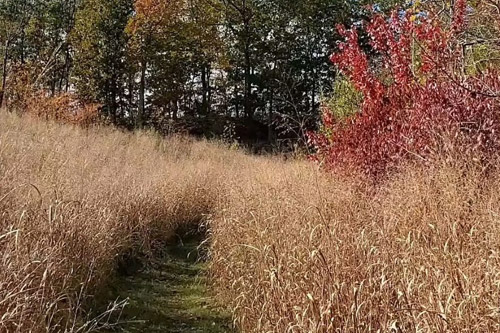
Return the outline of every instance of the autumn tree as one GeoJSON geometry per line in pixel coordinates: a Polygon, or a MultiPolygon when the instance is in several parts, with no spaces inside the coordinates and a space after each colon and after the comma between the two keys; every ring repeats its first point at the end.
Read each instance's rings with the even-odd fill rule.
{"type": "Polygon", "coordinates": [[[76,15],[75,27],[71,32],[71,43],[74,50],[74,64],[72,77],[77,93],[83,100],[102,103],[103,107],[103,112],[114,121],[118,121],[119,117],[123,118],[126,112],[124,105],[125,100],[126,74],[126,47],[128,38],[124,30],[133,11],[133,0],[84,0],[76,15]]]}
{"type": "MultiPolygon", "coordinates": [[[[27,78],[33,89],[48,89],[53,95],[64,90],[69,90],[70,85],[71,51],[67,36],[73,27],[74,15],[78,0],[25,0],[15,1],[7,0],[0,3],[0,39],[3,45],[2,51],[2,92],[7,92],[11,99],[15,99],[17,81],[21,76],[27,78]],[[12,80],[9,94],[7,82],[10,75],[16,80],[12,80]]],[[[0,100],[5,101],[2,93],[0,100]]],[[[29,82],[18,82],[25,85],[29,82]]]]}
{"type": "Polygon", "coordinates": [[[2,56],[2,78],[0,96],[0,107],[4,106],[6,87],[7,89],[7,80],[9,72],[9,65],[14,61],[16,48],[18,49],[20,39],[22,40],[23,33],[31,12],[30,5],[27,0],[20,1],[12,0],[0,2],[0,39],[3,45],[2,56]]]}
{"type": "Polygon", "coordinates": [[[289,131],[288,136],[301,136],[306,128],[314,127],[318,118],[322,96],[330,93],[335,81],[334,69],[328,65],[328,56],[336,47],[339,37],[334,28],[335,23],[354,24],[366,13],[363,2],[347,3],[335,0],[171,0],[6,0],[0,3],[0,40],[4,46],[2,53],[4,91],[12,71],[21,71],[30,75],[11,75],[17,86],[44,92],[48,96],[55,96],[63,92],[75,93],[81,101],[102,104],[101,113],[113,122],[130,128],[151,126],[160,129],[173,123],[193,121],[210,132],[209,120],[216,123],[238,122],[252,131],[251,123],[261,128],[267,126],[270,139],[283,130],[289,131]]]}
{"type": "Polygon", "coordinates": [[[134,7],[134,14],[128,23],[127,32],[130,38],[129,47],[129,58],[132,63],[131,65],[138,70],[139,74],[138,110],[136,122],[137,126],[142,127],[144,122],[146,103],[146,89],[152,87],[147,87],[147,81],[148,67],[151,68],[158,55],[163,51],[168,52],[168,41],[174,33],[175,25],[179,23],[180,14],[185,2],[181,0],[168,1],[164,0],[136,0],[134,7]]]}

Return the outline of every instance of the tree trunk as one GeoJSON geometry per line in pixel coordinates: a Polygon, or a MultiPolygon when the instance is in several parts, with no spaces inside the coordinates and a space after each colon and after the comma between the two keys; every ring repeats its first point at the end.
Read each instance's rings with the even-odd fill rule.
{"type": "Polygon", "coordinates": [[[56,92],[57,80],[57,76],[56,72],[52,72],[52,78],[50,83],[51,87],[51,96],[54,97],[56,92]]]}
{"type": "Polygon", "coordinates": [[[250,52],[250,47],[248,42],[245,46],[245,61],[244,76],[245,84],[244,101],[244,105],[245,113],[246,117],[251,118],[253,115],[251,99],[251,75],[250,52]]]}
{"type": "Polygon", "coordinates": [[[25,31],[23,27],[21,34],[20,49],[20,56],[21,64],[24,65],[25,65],[25,31]]]}
{"type": "Polygon", "coordinates": [[[9,53],[8,55],[9,49],[9,40],[7,39],[6,43],[5,41],[4,54],[2,68],[2,84],[0,94],[0,108],[2,108],[6,105],[4,105],[5,99],[5,93],[7,77],[7,69],[8,61],[9,53]]]}
{"type": "Polygon", "coordinates": [[[172,106],[172,118],[175,120],[179,119],[178,118],[178,101],[176,100],[171,103],[173,103],[172,106]]]}
{"type": "Polygon", "coordinates": [[[207,79],[208,74],[208,70],[207,66],[203,65],[202,68],[201,74],[202,86],[202,104],[201,109],[202,107],[201,113],[203,114],[207,114],[209,109],[208,102],[209,79],[207,79]]]}
{"type": "Polygon", "coordinates": [[[128,105],[129,113],[131,113],[133,106],[133,102],[134,80],[134,72],[132,71],[130,71],[128,75],[128,105]]]}
{"type": "Polygon", "coordinates": [[[146,68],[146,62],[144,61],[142,62],[141,63],[141,68],[139,92],[139,106],[137,124],[138,127],[142,129],[144,121],[145,103],[145,90],[146,68]]]}
{"type": "Polygon", "coordinates": [[[64,70],[61,74],[60,72],[58,83],[58,92],[59,94],[62,93],[63,88],[64,76],[64,70]]]}
{"type": "Polygon", "coordinates": [[[110,100],[111,104],[110,103],[111,110],[112,122],[116,124],[117,120],[117,109],[118,109],[116,100],[117,98],[116,86],[115,88],[114,86],[111,92],[110,100]]]}
{"type": "Polygon", "coordinates": [[[211,64],[207,65],[207,101],[208,99],[207,108],[207,113],[209,113],[211,112],[212,100],[212,88],[210,85],[210,81],[212,72],[211,69],[211,64]]]}
{"type": "Polygon", "coordinates": [[[269,143],[273,143],[274,141],[274,132],[272,127],[273,123],[273,106],[274,94],[274,90],[275,89],[271,88],[270,95],[270,100],[268,118],[268,139],[269,143]]]}
{"type": "Polygon", "coordinates": [[[238,92],[239,94],[237,87],[235,87],[235,108],[236,118],[238,118],[240,117],[239,106],[239,99],[238,92]]]}
{"type": "Polygon", "coordinates": [[[118,96],[117,89],[117,85],[118,87],[117,81],[116,74],[113,74],[110,84],[110,110],[112,121],[112,122],[116,124],[117,120],[117,112],[118,108],[117,103],[117,94],[118,96]]]}
{"type": "Polygon", "coordinates": [[[311,114],[313,114],[314,115],[316,111],[316,97],[317,83],[317,79],[316,74],[314,68],[313,70],[313,76],[312,80],[313,80],[312,84],[311,101],[312,99],[311,114]]]}
{"type": "Polygon", "coordinates": [[[69,90],[70,81],[69,78],[70,74],[71,58],[70,54],[69,45],[66,45],[65,56],[64,72],[64,76],[65,88],[64,87],[65,92],[68,92],[69,90]]]}

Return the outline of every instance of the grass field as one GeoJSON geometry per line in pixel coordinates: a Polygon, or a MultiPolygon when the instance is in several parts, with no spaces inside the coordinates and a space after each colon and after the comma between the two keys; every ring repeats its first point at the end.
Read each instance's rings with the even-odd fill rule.
{"type": "Polygon", "coordinates": [[[163,139],[149,133],[128,134],[108,128],[80,129],[0,113],[0,332],[85,331],[91,318],[87,306],[88,297],[103,290],[127,258],[138,257],[153,261],[155,251],[181,227],[201,222],[208,227],[210,283],[220,303],[228,305],[241,332],[496,332],[500,330],[500,197],[498,172],[493,169],[486,173],[471,161],[454,159],[424,167],[410,166],[375,186],[361,179],[348,179],[319,171],[316,165],[307,161],[251,156],[219,144],[174,137],[163,139]]]}

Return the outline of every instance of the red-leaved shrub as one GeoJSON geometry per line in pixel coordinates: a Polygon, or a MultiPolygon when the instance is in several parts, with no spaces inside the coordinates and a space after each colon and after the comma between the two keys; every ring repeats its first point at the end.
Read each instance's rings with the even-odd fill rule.
{"type": "Polygon", "coordinates": [[[466,75],[463,47],[466,36],[466,0],[460,0],[455,3],[455,16],[451,23],[447,24],[428,13],[423,14],[410,11],[394,11],[390,17],[376,13],[365,27],[375,56],[370,59],[360,46],[356,28],[348,29],[339,26],[339,31],[346,41],[339,45],[339,52],[330,57],[332,61],[363,95],[363,102],[360,111],[346,120],[336,119],[332,112],[326,108],[323,115],[323,132],[310,134],[310,139],[317,149],[316,157],[329,167],[355,168],[371,176],[379,177],[406,160],[416,158],[423,161],[431,160],[433,154],[453,151],[462,154],[473,154],[480,159],[500,151],[500,73],[493,68],[471,75],[466,75]]]}

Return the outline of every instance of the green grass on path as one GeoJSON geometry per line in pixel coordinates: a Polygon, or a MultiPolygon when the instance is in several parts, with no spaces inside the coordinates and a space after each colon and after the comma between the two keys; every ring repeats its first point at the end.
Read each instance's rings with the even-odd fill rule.
{"type": "Polygon", "coordinates": [[[179,333],[187,332],[198,333],[232,333],[230,316],[219,308],[215,306],[213,298],[207,287],[205,274],[206,264],[198,261],[197,248],[199,243],[194,239],[189,239],[184,242],[180,241],[178,245],[168,247],[162,259],[155,262],[132,276],[123,277],[111,286],[107,299],[128,299],[128,304],[124,309],[120,317],[118,325],[114,326],[113,331],[132,333],[146,332],[179,333]]]}

